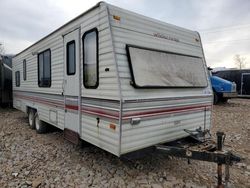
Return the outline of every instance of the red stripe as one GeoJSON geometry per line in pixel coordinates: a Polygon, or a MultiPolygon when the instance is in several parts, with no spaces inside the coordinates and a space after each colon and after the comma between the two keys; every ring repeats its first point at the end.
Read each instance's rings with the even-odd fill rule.
{"type": "MultiPolygon", "coordinates": [[[[126,116],[122,119],[128,119],[138,117],[142,118],[143,117],[149,117],[162,115],[173,114],[188,112],[204,112],[205,110],[205,108],[189,108],[191,109],[181,110],[171,110],[163,112],[155,113],[148,114],[144,113],[143,115],[137,116],[132,116],[126,117],[126,116]]],[[[207,107],[206,110],[208,109],[207,107]]]]}
{"type": "Polygon", "coordinates": [[[77,112],[79,108],[77,107],[79,106],[72,105],[65,105],[65,108],[73,110],[77,110],[77,112]]]}
{"type": "MultiPolygon", "coordinates": [[[[202,105],[198,106],[193,106],[178,108],[174,108],[163,110],[159,110],[144,112],[129,114],[123,116],[123,120],[128,119],[136,117],[147,117],[159,115],[173,114],[178,113],[188,112],[192,112],[197,111],[195,112],[201,111],[208,110],[212,107],[209,105],[202,105]]],[[[104,112],[100,110],[90,110],[82,109],[82,112],[85,113],[91,114],[98,115],[114,119],[119,119],[119,114],[111,113],[104,112]]]]}
{"type": "Polygon", "coordinates": [[[49,105],[56,106],[64,107],[68,109],[74,110],[78,110],[78,106],[72,105],[67,105],[63,106],[65,105],[62,103],[55,102],[50,100],[50,101],[48,100],[35,97],[23,96],[18,95],[20,99],[21,98],[31,100],[35,102],[39,102],[40,103],[49,105]]]}
{"type": "Polygon", "coordinates": [[[84,110],[80,110],[84,113],[88,113],[89,114],[96,115],[104,117],[113,119],[118,120],[119,118],[119,116],[114,116],[107,113],[98,113],[94,111],[84,110]]]}
{"type": "Polygon", "coordinates": [[[210,105],[195,105],[197,106],[192,106],[180,107],[172,108],[157,110],[148,111],[144,112],[130,113],[129,115],[129,113],[124,116],[124,117],[133,116],[140,116],[159,113],[169,112],[173,112],[187,110],[192,109],[203,108],[205,109],[206,107],[210,107],[210,105]]]}
{"type": "Polygon", "coordinates": [[[49,100],[43,99],[36,97],[32,97],[20,95],[15,94],[19,97],[19,98],[31,100],[35,102],[37,102],[50,105],[63,107],[65,105],[62,103],[56,102],[49,100]]]}
{"type": "MultiPolygon", "coordinates": [[[[190,106],[182,107],[170,108],[158,110],[153,110],[149,111],[139,112],[133,113],[135,112],[128,113],[123,116],[123,119],[129,119],[135,117],[148,117],[152,116],[178,113],[185,112],[198,111],[202,111],[211,109],[211,104],[205,104],[207,105],[202,105],[190,106]]],[[[64,103],[61,103],[47,100],[36,97],[32,97],[15,94],[21,98],[30,100],[44,104],[50,105],[58,107],[65,108],[73,110],[79,110],[79,107],[74,105],[64,105],[64,103]]],[[[116,119],[116,120],[119,119],[119,113],[109,113],[102,110],[96,109],[89,109],[85,107],[81,110],[81,112],[90,114],[97,115],[109,118],[116,119]]]]}
{"type": "Polygon", "coordinates": [[[85,111],[91,112],[99,114],[104,114],[109,116],[113,116],[118,118],[119,116],[119,112],[110,113],[105,111],[98,108],[92,107],[88,107],[82,106],[82,110],[85,111]]]}

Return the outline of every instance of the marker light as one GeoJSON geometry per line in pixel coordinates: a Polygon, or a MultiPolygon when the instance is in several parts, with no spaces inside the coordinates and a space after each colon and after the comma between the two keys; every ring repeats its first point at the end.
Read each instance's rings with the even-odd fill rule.
{"type": "Polygon", "coordinates": [[[120,16],[114,15],[113,14],[113,19],[120,21],[120,16]]]}
{"type": "Polygon", "coordinates": [[[110,129],[116,130],[114,129],[116,129],[116,125],[112,124],[109,125],[110,129]]]}

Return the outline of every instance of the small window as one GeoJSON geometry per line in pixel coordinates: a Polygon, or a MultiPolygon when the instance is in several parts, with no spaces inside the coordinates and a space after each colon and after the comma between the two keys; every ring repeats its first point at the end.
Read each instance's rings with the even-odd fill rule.
{"type": "Polygon", "coordinates": [[[26,73],[27,75],[26,70],[26,60],[24,58],[23,63],[23,79],[25,82],[26,78],[26,73]]]}
{"type": "Polygon", "coordinates": [[[38,83],[39,87],[50,87],[51,85],[51,52],[49,49],[45,51],[38,54],[38,83]]]}
{"type": "Polygon", "coordinates": [[[83,81],[85,88],[97,88],[99,83],[98,63],[98,32],[96,28],[86,32],[83,36],[82,41],[83,39],[83,81]]]}
{"type": "Polygon", "coordinates": [[[67,75],[74,75],[75,73],[76,67],[75,52],[75,41],[71,41],[67,43],[67,75]]]}
{"type": "Polygon", "coordinates": [[[20,71],[16,71],[15,73],[15,77],[16,87],[20,87],[20,71]]]}

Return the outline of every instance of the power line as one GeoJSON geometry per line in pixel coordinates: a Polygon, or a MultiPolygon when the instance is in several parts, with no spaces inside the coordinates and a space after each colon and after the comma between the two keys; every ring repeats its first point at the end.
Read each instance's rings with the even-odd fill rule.
{"type": "Polygon", "coordinates": [[[234,25],[221,27],[217,27],[206,29],[202,29],[198,30],[202,33],[203,33],[207,31],[209,32],[212,31],[210,32],[215,31],[217,32],[219,30],[226,30],[230,28],[233,29],[239,29],[243,27],[250,27],[250,24],[243,24],[239,25],[234,25]]]}
{"type": "Polygon", "coordinates": [[[212,43],[210,44],[204,44],[204,46],[207,45],[217,45],[230,46],[242,45],[242,43],[228,43],[220,44],[216,43],[212,43]]]}
{"type": "Polygon", "coordinates": [[[244,39],[230,40],[224,40],[210,41],[206,41],[208,42],[203,41],[203,43],[209,44],[216,43],[231,43],[238,42],[249,41],[250,39],[250,38],[246,38],[244,39]]]}
{"type": "MultiPolygon", "coordinates": [[[[205,34],[216,33],[229,32],[235,32],[237,30],[242,30],[242,28],[237,28],[233,29],[228,29],[220,30],[210,31],[204,32],[200,32],[198,33],[205,34]]],[[[243,30],[250,30],[250,25],[249,28],[243,30]]]]}

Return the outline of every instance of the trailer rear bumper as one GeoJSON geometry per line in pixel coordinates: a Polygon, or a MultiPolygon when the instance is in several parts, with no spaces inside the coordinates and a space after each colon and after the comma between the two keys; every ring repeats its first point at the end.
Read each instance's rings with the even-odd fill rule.
{"type": "Polygon", "coordinates": [[[238,97],[238,96],[237,92],[230,92],[228,93],[223,93],[223,98],[234,98],[238,97]]]}

